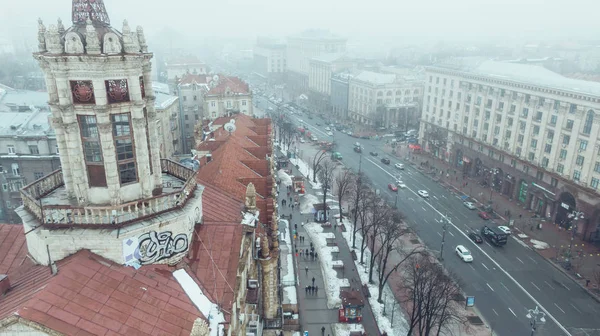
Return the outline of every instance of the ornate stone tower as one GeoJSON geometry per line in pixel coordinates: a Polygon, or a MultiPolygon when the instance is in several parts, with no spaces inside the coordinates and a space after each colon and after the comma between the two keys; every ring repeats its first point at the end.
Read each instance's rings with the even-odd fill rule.
{"type": "Polygon", "coordinates": [[[46,29],[40,21],[39,38],[39,52],[34,55],[45,74],[49,97],[61,160],[64,182],[68,195],[80,204],[117,204],[151,196],[154,190],[160,189],[162,183],[157,129],[151,86],[147,89],[144,83],[151,83],[151,55],[148,51],[142,28],[132,32],[125,20],[121,33],[111,27],[102,1],[73,0],[73,26],[65,30],[61,22],[46,29]]]}
{"type": "Polygon", "coordinates": [[[197,188],[194,172],[174,162],[159,157],[157,118],[154,108],[155,97],[151,88],[151,59],[141,26],[133,32],[125,20],[121,31],[112,28],[102,0],[72,0],[72,26],[66,30],[61,21],[46,28],[39,19],[38,52],[33,54],[44,72],[52,115],[52,124],[56,133],[62,168],[23,188],[21,192],[24,206],[17,210],[26,228],[43,228],[27,235],[29,252],[38,262],[47,264],[85,248],[117,262],[174,263],[185,254],[195,224],[200,223],[202,217],[201,198],[202,188],[197,188]],[[69,239],[70,244],[63,244],[65,239],[69,239]]]}

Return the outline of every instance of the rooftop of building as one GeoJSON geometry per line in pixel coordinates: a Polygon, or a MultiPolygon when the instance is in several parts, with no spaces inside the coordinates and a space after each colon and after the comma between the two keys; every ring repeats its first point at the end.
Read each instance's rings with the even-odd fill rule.
{"type": "Polygon", "coordinates": [[[181,78],[179,82],[180,85],[201,84],[209,84],[212,80],[214,78],[210,75],[203,74],[185,73],[181,78]]]}
{"type": "Polygon", "coordinates": [[[152,88],[155,93],[171,94],[169,93],[171,92],[168,84],[154,81],[152,83],[152,88]]]}
{"type": "Polygon", "coordinates": [[[249,85],[238,77],[230,76],[219,75],[216,84],[215,79],[211,82],[212,86],[207,93],[208,96],[213,95],[220,95],[224,94],[229,91],[232,94],[249,94],[250,90],[249,85]]]}
{"type": "Polygon", "coordinates": [[[600,83],[578,79],[569,78],[537,65],[498,61],[477,57],[467,57],[463,58],[456,58],[436,65],[432,67],[452,70],[495,78],[493,79],[512,81],[536,86],[568,91],[570,92],[600,96],[600,83]]]}
{"type": "Polygon", "coordinates": [[[350,58],[344,53],[327,53],[312,58],[311,60],[318,61],[318,62],[331,63],[338,61],[349,60],[350,58]]]}
{"type": "MultiPolygon", "coordinates": [[[[0,297],[0,321],[8,318],[22,319],[67,335],[107,334],[120,335],[147,335],[154,334],[189,335],[196,317],[206,318],[194,304],[173,275],[174,268],[163,265],[154,265],[144,266],[137,270],[116,264],[86,250],[82,250],[56,263],[57,271],[54,275],[50,267],[38,265],[22,265],[20,272],[12,271],[8,273],[11,287],[7,294],[0,297]]],[[[0,230],[4,230],[6,224],[1,224],[0,230]]],[[[19,258],[27,258],[23,252],[19,258]]]]}
{"type": "Polygon", "coordinates": [[[178,97],[173,95],[157,92],[155,92],[155,96],[156,98],[155,103],[155,107],[156,109],[163,110],[169,107],[175,103],[178,99],[178,97]]]}
{"type": "Polygon", "coordinates": [[[396,75],[392,74],[387,74],[369,71],[363,71],[354,77],[356,80],[374,84],[377,85],[382,85],[394,83],[396,80],[396,75]]]}

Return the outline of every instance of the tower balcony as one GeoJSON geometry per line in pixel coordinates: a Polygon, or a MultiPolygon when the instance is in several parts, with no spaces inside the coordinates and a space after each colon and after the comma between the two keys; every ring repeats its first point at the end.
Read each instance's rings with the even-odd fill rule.
{"type": "Polygon", "coordinates": [[[161,159],[161,167],[163,186],[160,194],[154,196],[117,205],[94,205],[84,206],[78,205],[76,200],[70,198],[65,188],[62,171],[58,170],[24,187],[20,191],[24,208],[34,216],[44,227],[53,228],[83,227],[90,228],[117,228],[129,225],[158,215],[173,210],[182,208],[192,196],[197,186],[195,176],[195,171],[168,159],[161,159]]]}

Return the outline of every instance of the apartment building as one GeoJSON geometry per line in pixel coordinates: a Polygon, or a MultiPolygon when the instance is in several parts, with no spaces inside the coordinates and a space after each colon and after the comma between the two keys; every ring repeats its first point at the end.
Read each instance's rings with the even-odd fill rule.
{"type": "Polygon", "coordinates": [[[394,74],[389,74],[370,71],[363,71],[349,79],[349,85],[348,116],[356,122],[362,124],[388,128],[406,128],[417,123],[420,104],[423,91],[423,83],[419,81],[406,79],[394,74]]]}
{"type": "Polygon", "coordinates": [[[265,77],[272,79],[280,79],[285,72],[287,67],[286,46],[285,44],[275,40],[266,38],[258,38],[256,45],[253,50],[254,70],[265,77]]]}
{"type": "Polygon", "coordinates": [[[239,113],[253,117],[252,93],[247,83],[237,77],[219,75],[214,77],[210,84],[210,89],[205,96],[205,105],[206,117],[211,120],[221,117],[239,113]]]}
{"type": "Polygon", "coordinates": [[[194,131],[196,126],[204,117],[204,96],[210,89],[209,83],[213,80],[213,76],[204,74],[190,73],[184,73],[180,79],[177,86],[177,93],[180,99],[181,113],[179,117],[180,121],[181,133],[183,137],[183,152],[188,153],[193,149],[194,143],[194,131]]]}
{"type": "Polygon", "coordinates": [[[585,218],[577,230],[587,239],[597,239],[600,219],[600,200],[597,193],[600,182],[600,146],[598,142],[600,116],[595,115],[600,108],[600,83],[566,78],[540,66],[485,60],[474,58],[464,58],[426,69],[426,86],[419,138],[424,149],[456,166],[463,174],[479,178],[481,183],[489,185],[494,191],[514,200],[545,218],[553,218],[555,223],[567,227],[572,225],[569,215],[576,211],[584,211],[585,218]]]}
{"type": "Polygon", "coordinates": [[[317,109],[321,111],[330,111],[331,109],[330,101],[331,91],[331,79],[334,74],[343,70],[352,68],[354,64],[353,60],[343,54],[337,53],[330,53],[315,57],[309,60],[308,89],[310,103],[317,109]]]}

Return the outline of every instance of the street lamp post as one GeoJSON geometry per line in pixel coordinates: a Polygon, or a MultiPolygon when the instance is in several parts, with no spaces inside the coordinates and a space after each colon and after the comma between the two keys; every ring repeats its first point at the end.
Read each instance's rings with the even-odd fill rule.
{"type": "Polygon", "coordinates": [[[386,316],[386,302],[387,296],[388,295],[384,294],[383,310],[382,315],[385,316],[386,316]]]}
{"type": "Polygon", "coordinates": [[[546,322],[545,317],[546,313],[542,311],[540,311],[538,306],[537,305],[535,309],[528,309],[528,314],[525,316],[530,320],[531,330],[531,336],[534,336],[535,332],[537,329],[538,325],[544,324],[546,322]]]}
{"type": "Polygon", "coordinates": [[[581,219],[584,219],[584,214],[583,212],[574,210],[573,212],[568,215],[568,218],[571,219],[572,223],[571,228],[571,236],[569,250],[569,263],[571,263],[572,257],[572,249],[574,244],[574,240],[577,229],[577,221],[581,219]]]}
{"type": "Polygon", "coordinates": [[[448,221],[446,217],[444,215],[441,220],[443,223],[443,227],[442,225],[443,231],[441,244],[440,255],[440,261],[443,261],[444,243],[445,245],[445,236],[447,228],[447,223],[448,221]]]}

